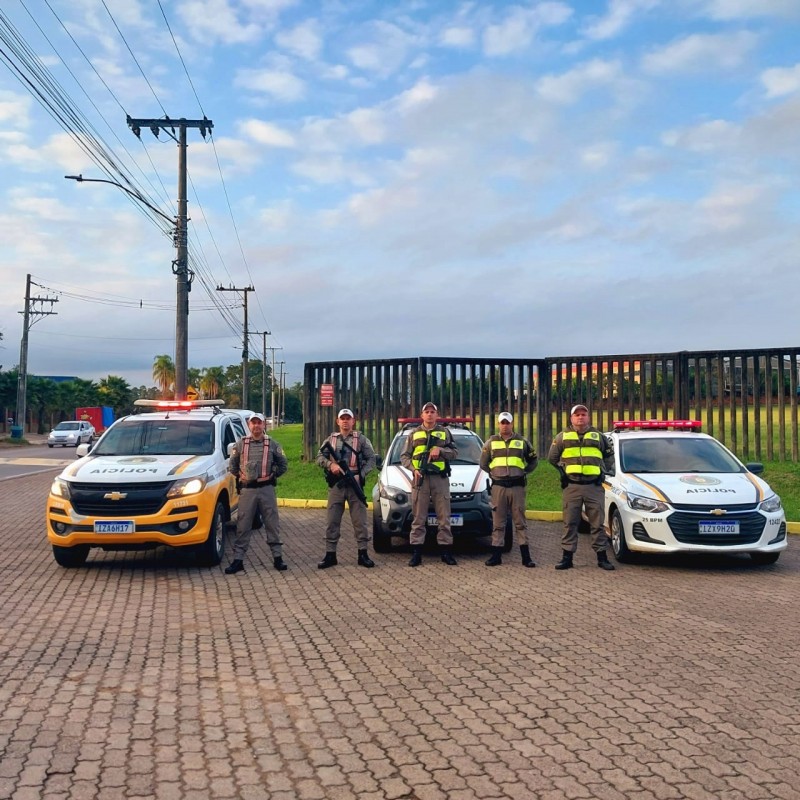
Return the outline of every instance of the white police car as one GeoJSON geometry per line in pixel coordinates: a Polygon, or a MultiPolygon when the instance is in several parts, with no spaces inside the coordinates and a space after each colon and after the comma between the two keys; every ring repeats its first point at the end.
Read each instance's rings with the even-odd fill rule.
{"type": "Polygon", "coordinates": [[[615,557],[621,561],[629,560],[633,553],[670,553],[686,551],[708,553],[746,553],[758,564],[774,564],[787,546],[786,522],[780,499],[764,480],[756,476],[764,469],[761,464],[744,464],[716,439],[700,432],[700,422],[688,420],[629,420],[615,423],[613,432],[607,434],[615,448],[616,474],[605,478],[605,498],[606,520],[615,557]]]}
{"type": "Polygon", "coordinates": [[[108,429],[90,452],[89,445],[80,445],[77,455],[84,456],[64,470],[52,483],[46,510],[47,537],[58,565],[75,568],[85,562],[91,547],[109,550],[136,550],[164,545],[195,551],[202,566],[215,566],[223,559],[226,524],[239,506],[234,476],[227,471],[230,446],[246,432],[240,416],[220,412],[215,406],[223,401],[137,401],[134,405],[148,407],[150,411],[121,418],[108,429]]]}
{"type": "MultiPolygon", "coordinates": [[[[451,494],[451,528],[456,542],[465,537],[483,537],[492,535],[492,514],[488,488],[489,476],[479,466],[483,442],[475,432],[464,426],[472,420],[468,418],[442,418],[437,423],[447,426],[453,436],[458,452],[458,458],[451,462],[450,488],[451,494]]],[[[422,423],[419,419],[400,419],[402,428],[395,436],[382,463],[378,480],[373,490],[373,546],[376,551],[383,552],[390,550],[392,537],[409,538],[413,515],[411,505],[412,473],[401,465],[400,458],[410,430],[422,423]]],[[[434,531],[438,521],[431,507],[428,519],[429,531],[434,531]]],[[[513,529],[507,525],[505,549],[509,551],[512,545],[513,529]]]]}

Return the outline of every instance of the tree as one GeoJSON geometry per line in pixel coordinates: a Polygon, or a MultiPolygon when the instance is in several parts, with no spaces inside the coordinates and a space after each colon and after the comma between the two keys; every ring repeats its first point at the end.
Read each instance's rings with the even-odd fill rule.
{"type": "Polygon", "coordinates": [[[201,376],[199,382],[199,388],[202,394],[205,399],[217,399],[221,397],[222,393],[222,388],[225,382],[225,371],[222,366],[204,368],[201,372],[201,376]]]}
{"type": "Polygon", "coordinates": [[[106,378],[101,379],[98,389],[98,393],[101,399],[101,405],[106,406],[110,406],[114,411],[115,417],[121,416],[127,414],[132,410],[133,396],[133,392],[129,384],[122,378],[114,375],[110,375],[106,378]]]}
{"type": "Polygon", "coordinates": [[[175,381],[175,366],[171,356],[164,354],[155,356],[152,374],[154,380],[160,389],[162,398],[167,398],[175,381]]]}

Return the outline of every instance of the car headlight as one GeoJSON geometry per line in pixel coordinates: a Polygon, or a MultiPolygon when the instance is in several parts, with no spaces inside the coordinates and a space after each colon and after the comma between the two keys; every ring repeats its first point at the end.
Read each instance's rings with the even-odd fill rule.
{"type": "Polygon", "coordinates": [[[393,501],[399,505],[405,504],[408,500],[408,496],[403,490],[390,486],[381,484],[379,492],[380,497],[393,501]]]}
{"type": "Polygon", "coordinates": [[[179,480],[172,485],[167,493],[168,498],[182,497],[199,493],[203,491],[206,485],[207,479],[205,475],[196,477],[179,480]]]}
{"type": "Polygon", "coordinates": [[[53,481],[50,491],[52,495],[69,499],[70,495],[70,486],[68,482],[57,476],[53,481]]]}
{"type": "Polygon", "coordinates": [[[781,509],[781,500],[777,494],[773,494],[761,503],[759,507],[761,511],[769,513],[775,513],[781,509]]]}
{"type": "Polygon", "coordinates": [[[629,493],[627,496],[627,502],[630,508],[651,513],[661,513],[669,510],[669,506],[665,503],[654,499],[634,495],[629,493]]]}

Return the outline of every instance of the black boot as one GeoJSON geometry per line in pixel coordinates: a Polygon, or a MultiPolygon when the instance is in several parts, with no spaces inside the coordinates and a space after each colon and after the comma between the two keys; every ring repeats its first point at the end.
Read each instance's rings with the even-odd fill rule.
{"type": "Polygon", "coordinates": [[[330,567],[338,564],[337,556],[336,552],[327,551],[323,559],[318,563],[318,569],[326,569],[330,567]]]}
{"type": "Polygon", "coordinates": [[[570,551],[563,550],[562,558],[560,562],[554,566],[556,570],[564,570],[569,569],[573,567],[573,553],[570,551]]]}
{"type": "Polygon", "coordinates": [[[448,547],[444,547],[441,552],[441,559],[443,563],[450,566],[457,565],[457,561],[453,556],[451,551],[448,547]]]}
{"type": "Polygon", "coordinates": [[[238,559],[234,559],[228,567],[224,570],[225,574],[234,574],[244,570],[243,560],[238,559]]]}
{"type": "Polygon", "coordinates": [[[615,570],[615,566],[609,562],[606,551],[598,551],[597,554],[597,566],[602,569],[607,571],[611,571],[615,570]]]}
{"type": "Polygon", "coordinates": [[[521,559],[523,566],[531,568],[536,566],[530,555],[529,545],[521,545],[520,547],[521,559]]]}
{"type": "Polygon", "coordinates": [[[358,558],[357,562],[359,566],[362,566],[367,568],[371,568],[375,567],[375,563],[371,559],[368,554],[367,549],[358,549],[358,558]]]}
{"type": "Polygon", "coordinates": [[[485,566],[496,566],[502,564],[502,547],[492,546],[492,555],[485,562],[485,566]]]}
{"type": "Polygon", "coordinates": [[[273,561],[274,569],[278,571],[284,571],[288,569],[288,565],[284,562],[282,556],[276,556],[273,561]]]}
{"type": "Polygon", "coordinates": [[[412,554],[411,558],[408,563],[408,566],[412,567],[416,567],[422,564],[422,548],[418,546],[412,546],[412,554]]]}

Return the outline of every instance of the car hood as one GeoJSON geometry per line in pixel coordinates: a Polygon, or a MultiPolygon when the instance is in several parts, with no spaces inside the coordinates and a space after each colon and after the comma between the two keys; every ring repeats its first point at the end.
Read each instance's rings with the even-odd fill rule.
{"type": "Polygon", "coordinates": [[[623,473],[619,484],[625,491],[675,504],[688,505],[696,504],[706,506],[710,503],[722,505],[754,503],[760,502],[773,493],[768,484],[751,473],[623,473]]]}
{"type": "Polygon", "coordinates": [[[117,456],[97,456],[89,454],[63,470],[61,477],[74,481],[104,483],[111,481],[122,481],[130,483],[157,481],[198,476],[206,473],[214,460],[212,455],[197,456],[175,455],[117,456]]]}
{"type": "MultiPolygon", "coordinates": [[[[450,488],[452,493],[482,491],[486,489],[486,482],[489,476],[477,465],[451,465],[450,488]]],[[[411,491],[412,473],[404,467],[396,465],[386,467],[383,471],[381,478],[385,484],[406,491],[411,491]]]]}

